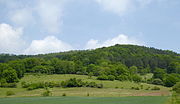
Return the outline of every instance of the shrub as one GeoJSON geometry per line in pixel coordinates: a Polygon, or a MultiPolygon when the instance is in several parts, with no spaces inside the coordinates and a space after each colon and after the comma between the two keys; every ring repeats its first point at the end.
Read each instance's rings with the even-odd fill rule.
{"type": "Polygon", "coordinates": [[[118,77],[117,75],[117,80],[122,81],[129,80],[129,77],[125,75],[119,75],[118,77]]]}
{"type": "Polygon", "coordinates": [[[88,94],[87,92],[87,96],[90,96],[89,92],[88,94]]]}
{"type": "Polygon", "coordinates": [[[50,96],[52,94],[51,91],[50,92],[47,88],[46,91],[42,93],[42,96],[50,96]]]}
{"type": "Polygon", "coordinates": [[[91,82],[87,84],[87,87],[93,87],[93,88],[97,87],[97,84],[95,82],[91,82]]]}
{"type": "Polygon", "coordinates": [[[138,87],[133,88],[136,90],[140,90],[140,88],[138,87]]]}
{"type": "Polygon", "coordinates": [[[156,86],[155,86],[150,90],[160,90],[160,88],[156,86]]]}
{"type": "Polygon", "coordinates": [[[66,96],[66,93],[63,93],[62,96],[66,96]]]}
{"type": "Polygon", "coordinates": [[[12,91],[7,91],[6,94],[8,96],[14,95],[16,94],[12,91]]]}
{"type": "Polygon", "coordinates": [[[139,87],[131,87],[131,89],[137,90],[141,90],[140,89],[139,87]]]}
{"type": "Polygon", "coordinates": [[[133,75],[132,78],[133,81],[136,82],[141,82],[142,78],[138,75],[133,75]]]}
{"type": "Polygon", "coordinates": [[[114,81],[115,80],[115,76],[112,75],[108,75],[108,80],[114,81]]]}
{"type": "Polygon", "coordinates": [[[170,74],[166,75],[166,77],[164,81],[165,86],[167,87],[171,87],[175,85],[176,83],[180,81],[180,79],[174,74],[170,74]]]}
{"type": "Polygon", "coordinates": [[[40,88],[44,88],[45,86],[45,84],[41,82],[37,83],[33,83],[28,86],[27,90],[32,90],[40,88]]]}
{"type": "Polygon", "coordinates": [[[97,88],[103,88],[103,84],[97,84],[97,88]]]}
{"type": "Polygon", "coordinates": [[[159,85],[163,85],[163,81],[160,79],[153,79],[152,82],[152,84],[159,85]]]}
{"type": "Polygon", "coordinates": [[[0,87],[9,88],[16,88],[17,86],[17,84],[15,83],[2,83],[0,86],[0,87]]]}
{"type": "Polygon", "coordinates": [[[99,80],[108,80],[108,76],[106,75],[101,75],[96,78],[99,80]]]}
{"type": "Polygon", "coordinates": [[[176,93],[180,93],[180,82],[176,83],[173,87],[172,90],[176,92],[176,93]]]}

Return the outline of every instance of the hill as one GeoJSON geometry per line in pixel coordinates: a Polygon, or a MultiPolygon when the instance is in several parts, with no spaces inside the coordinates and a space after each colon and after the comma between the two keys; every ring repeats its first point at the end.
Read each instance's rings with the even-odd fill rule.
{"type": "Polygon", "coordinates": [[[24,73],[31,73],[54,74],[76,74],[93,76],[97,76],[97,80],[112,80],[127,81],[142,82],[149,83],[171,87],[179,81],[180,81],[180,54],[171,51],[152,48],[142,46],[130,45],[117,45],[109,47],[105,47],[93,50],[89,50],[73,51],[56,53],[36,55],[12,55],[4,54],[0,55],[0,77],[1,75],[0,82],[1,87],[8,85],[5,83],[15,83],[24,76],[24,73]],[[153,73],[153,77],[150,79],[144,78],[143,80],[139,75],[144,75],[149,73],[153,73]]]}

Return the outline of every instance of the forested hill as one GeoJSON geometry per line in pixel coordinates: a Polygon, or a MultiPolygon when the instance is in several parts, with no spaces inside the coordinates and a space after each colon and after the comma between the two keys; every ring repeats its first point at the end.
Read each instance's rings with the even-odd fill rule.
{"type": "Polygon", "coordinates": [[[110,80],[114,79],[119,80],[142,81],[139,75],[150,73],[154,73],[153,79],[150,79],[148,82],[159,84],[167,86],[173,86],[176,82],[180,81],[180,54],[171,51],[145,47],[144,46],[128,45],[115,45],[115,46],[99,48],[94,50],[84,50],[74,51],[55,53],[36,55],[12,55],[4,54],[0,55],[0,83],[3,82],[10,83],[17,82],[20,77],[21,79],[24,75],[24,73],[32,73],[55,74],[78,74],[91,75],[98,76],[98,79],[105,80],[110,79],[110,80]]]}
{"type": "Polygon", "coordinates": [[[62,60],[72,61],[79,62],[84,65],[95,64],[99,64],[102,62],[106,62],[115,63],[119,62],[129,67],[135,65],[133,66],[137,66],[139,68],[144,68],[148,67],[153,68],[157,67],[162,68],[167,68],[169,64],[173,61],[175,61],[180,62],[180,54],[176,53],[172,51],[166,50],[157,49],[150,47],[141,46],[133,45],[118,45],[117,43],[117,45],[109,47],[97,48],[99,49],[91,50],[74,51],[55,53],[46,54],[34,55],[17,55],[1,54],[0,57],[0,62],[2,63],[7,62],[13,60],[22,59],[32,57],[43,58],[47,60],[54,58],[58,58],[62,60]]]}

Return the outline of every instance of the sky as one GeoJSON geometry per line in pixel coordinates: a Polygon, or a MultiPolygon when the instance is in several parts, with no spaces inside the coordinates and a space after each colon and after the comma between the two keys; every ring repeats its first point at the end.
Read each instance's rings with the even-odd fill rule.
{"type": "Polygon", "coordinates": [[[170,50],[180,53],[180,0],[0,0],[0,53],[21,54],[31,54],[31,55],[48,53],[69,51],[70,50],[77,50],[94,49],[102,47],[106,47],[111,46],[117,44],[130,44],[150,47],[154,47],[159,49],[170,50]]]}

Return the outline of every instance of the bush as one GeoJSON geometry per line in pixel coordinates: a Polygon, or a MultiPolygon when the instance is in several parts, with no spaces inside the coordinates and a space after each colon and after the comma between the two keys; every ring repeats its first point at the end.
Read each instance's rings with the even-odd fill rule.
{"type": "Polygon", "coordinates": [[[133,88],[136,90],[140,90],[140,88],[138,87],[133,88]]]}
{"type": "Polygon", "coordinates": [[[6,94],[8,96],[14,95],[16,94],[12,91],[7,91],[6,94]]]}
{"type": "Polygon", "coordinates": [[[142,78],[138,75],[133,75],[132,78],[133,81],[136,82],[141,82],[142,78]]]}
{"type": "Polygon", "coordinates": [[[97,87],[97,84],[95,82],[92,82],[88,83],[86,87],[93,87],[93,88],[97,87]]]}
{"type": "Polygon", "coordinates": [[[96,78],[99,80],[108,80],[108,76],[106,75],[101,75],[96,78]]]}
{"type": "Polygon", "coordinates": [[[16,88],[17,86],[17,84],[15,83],[2,83],[1,85],[0,83],[0,87],[9,88],[16,88]]]}
{"type": "Polygon", "coordinates": [[[97,84],[97,88],[103,88],[103,84],[97,84]]]}
{"type": "Polygon", "coordinates": [[[176,93],[180,93],[180,82],[176,83],[173,87],[172,90],[176,92],[176,93]]]}
{"type": "Polygon", "coordinates": [[[129,77],[125,75],[119,75],[118,77],[117,75],[117,80],[122,81],[123,81],[129,80],[129,77]]]}
{"type": "Polygon", "coordinates": [[[160,90],[160,88],[156,86],[155,86],[150,90],[160,90]]]}
{"type": "Polygon", "coordinates": [[[63,93],[62,96],[66,96],[66,93],[63,93]]]}
{"type": "Polygon", "coordinates": [[[33,83],[28,86],[27,90],[32,90],[42,88],[46,87],[45,86],[45,84],[41,82],[37,83],[33,83]]]}
{"type": "Polygon", "coordinates": [[[108,80],[114,81],[115,80],[115,76],[112,75],[108,75],[108,80]]]}
{"type": "Polygon", "coordinates": [[[180,79],[174,74],[170,74],[166,75],[166,77],[164,81],[165,86],[167,87],[171,87],[175,85],[176,83],[180,81],[180,79]]]}
{"type": "Polygon", "coordinates": [[[50,92],[47,88],[46,91],[42,93],[42,96],[50,96],[52,94],[51,91],[50,92]]]}
{"type": "Polygon", "coordinates": [[[163,81],[160,79],[153,79],[152,84],[159,85],[163,85],[163,81]]]}
{"type": "Polygon", "coordinates": [[[72,78],[71,79],[64,81],[61,82],[61,86],[65,88],[68,87],[86,87],[99,88],[103,88],[103,84],[97,84],[94,82],[84,82],[80,79],[72,78]]]}
{"type": "Polygon", "coordinates": [[[131,87],[131,89],[137,90],[141,90],[140,89],[139,87],[131,87]]]}

